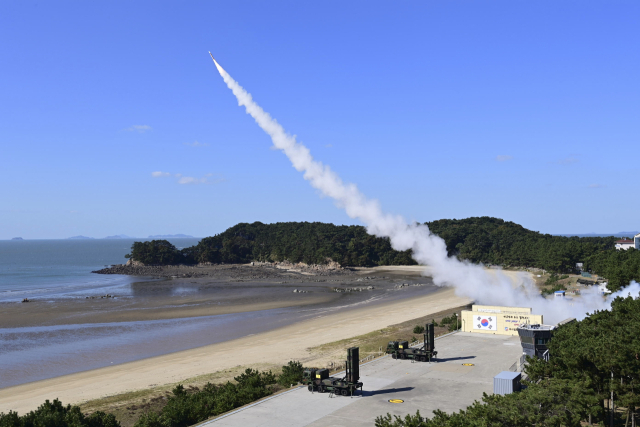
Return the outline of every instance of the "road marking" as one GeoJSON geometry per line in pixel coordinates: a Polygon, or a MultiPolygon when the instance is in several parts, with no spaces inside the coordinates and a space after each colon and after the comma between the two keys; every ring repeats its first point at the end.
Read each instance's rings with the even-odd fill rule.
{"type": "Polygon", "coordinates": [[[474,366],[474,364],[468,363],[464,363],[461,365],[466,366],[474,366]]]}
{"type": "Polygon", "coordinates": [[[400,399],[390,399],[389,402],[392,403],[404,403],[404,400],[400,399]]]}

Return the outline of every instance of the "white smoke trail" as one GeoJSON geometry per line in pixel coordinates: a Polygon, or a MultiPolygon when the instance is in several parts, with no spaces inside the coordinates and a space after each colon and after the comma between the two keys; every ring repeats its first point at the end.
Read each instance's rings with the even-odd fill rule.
{"type": "MultiPolygon", "coordinates": [[[[297,141],[295,137],[287,133],[281,125],[253,101],[252,97],[212,58],[224,81],[236,97],[240,106],[244,106],[247,114],[251,115],[259,126],[270,136],[275,147],[283,151],[297,171],[304,172],[304,177],[312,186],[331,198],[352,218],[360,219],[366,226],[369,233],[377,236],[389,238],[393,248],[400,251],[412,249],[413,257],[419,264],[429,266],[429,274],[437,286],[454,286],[457,294],[471,299],[481,304],[532,307],[535,313],[544,314],[545,320],[555,322],[570,317],[583,318],[587,312],[604,308],[608,305],[600,295],[586,295],[579,299],[568,301],[549,300],[542,298],[532,282],[526,274],[519,275],[519,282],[515,288],[513,281],[499,271],[488,272],[482,266],[460,261],[454,257],[448,257],[444,240],[432,234],[426,225],[410,224],[400,216],[384,213],[377,201],[366,198],[353,183],[346,184],[329,166],[313,159],[308,148],[297,141]]],[[[639,291],[637,284],[633,291],[636,297],[639,291]]]]}

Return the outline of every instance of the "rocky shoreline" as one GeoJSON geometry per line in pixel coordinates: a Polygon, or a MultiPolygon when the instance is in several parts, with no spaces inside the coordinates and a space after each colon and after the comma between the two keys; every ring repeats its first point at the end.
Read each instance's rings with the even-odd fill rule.
{"type": "Polygon", "coordinates": [[[322,276],[351,275],[356,274],[353,270],[341,267],[336,263],[330,263],[322,265],[309,265],[301,263],[296,264],[285,261],[272,263],[254,262],[247,264],[201,264],[193,266],[187,265],[147,266],[135,261],[131,260],[125,264],[119,264],[91,272],[98,274],[114,274],[134,276],[142,276],[158,278],[199,278],[206,277],[230,280],[253,280],[276,279],[286,277],[291,277],[292,273],[296,275],[322,276]]]}

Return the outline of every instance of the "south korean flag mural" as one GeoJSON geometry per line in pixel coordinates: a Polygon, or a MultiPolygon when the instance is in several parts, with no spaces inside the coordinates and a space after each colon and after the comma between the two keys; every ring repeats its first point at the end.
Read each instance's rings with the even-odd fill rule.
{"type": "Polygon", "coordinates": [[[480,330],[485,330],[496,331],[496,316],[474,316],[473,329],[480,330]]]}

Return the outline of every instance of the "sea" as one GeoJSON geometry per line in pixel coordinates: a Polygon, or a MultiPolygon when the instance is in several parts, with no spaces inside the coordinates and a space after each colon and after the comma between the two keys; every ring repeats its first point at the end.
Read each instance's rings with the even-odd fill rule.
{"type": "MultiPolygon", "coordinates": [[[[137,360],[224,341],[261,332],[297,321],[301,315],[294,310],[283,309],[190,318],[123,322],[63,324],[21,327],[0,327],[0,388],[26,383],[137,360]]],[[[87,295],[116,294],[120,297],[134,297],[131,286],[145,278],[116,275],[101,275],[90,272],[112,265],[126,262],[125,254],[130,252],[133,239],[97,239],[93,240],[42,240],[0,241],[0,311],[7,304],[19,303],[25,298],[54,304],[62,300],[84,300],[87,295]]],[[[199,239],[168,239],[177,249],[197,244],[199,239]]]]}
{"type": "MultiPolygon", "coordinates": [[[[0,302],[20,301],[25,298],[71,298],[84,297],[88,290],[93,294],[98,293],[127,294],[129,284],[135,279],[128,276],[112,275],[98,275],[90,272],[116,264],[124,264],[127,260],[124,255],[130,253],[133,242],[147,239],[67,239],[63,240],[0,240],[0,302]]],[[[178,248],[196,245],[200,239],[196,238],[167,239],[178,248]]]]}
{"type": "MultiPolygon", "coordinates": [[[[110,366],[226,341],[267,331],[318,315],[323,309],[288,307],[280,309],[187,318],[99,323],[44,324],[35,326],[15,327],[0,324],[0,388],[8,387],[88,370],[110,366]]],[[[21,302],[24,298],[55,306],[63,302],[82,304],[87,296],[109,294],[134,299],[139,297],[139,288],[155,289],[154,279],[121,275],[103,275],[90,272],[115,264],[126,263],[125,255],[130,252],[134,239],[24,240],[0,241],[0,311],[21,302]]],[[[178,249],[198,244],[199,239],[168,239],[178,249]]]]}
{"type": "MultiPolygon", "coordinates": [[[[344,294],[332,303],[206,316],[168,319],[98,323],[49,322],[34,326],[12,327],[0,324],[0,389],[31,382],[119,364],[245,337],[338,311],[400,298],[424,295],[435,291],[436,287],[432,286],[412,287],[402,292],[381,289],[365,295],[344,294]]],[[[154,292],[158,279],[120,275],[103,275],[90,272],[112,265],[125,263],[125,254],[130,252],[133,239],[97,239],[93,240],[44,240],[0,241],[0,312],[21,303],[24,298],[44,303],[50,303],[53,308],[62,302],[83,304],[88,296],[110,294],[132,299],[140,298],[140,287],[154,292]]],[[[197,244],[199,239],[168,239],[179,249],[197,244]]]]}

